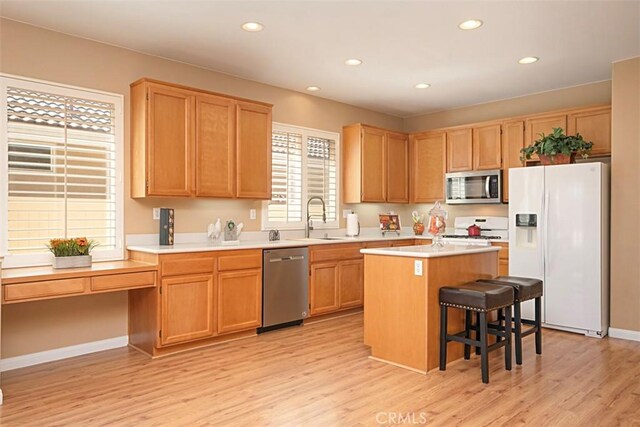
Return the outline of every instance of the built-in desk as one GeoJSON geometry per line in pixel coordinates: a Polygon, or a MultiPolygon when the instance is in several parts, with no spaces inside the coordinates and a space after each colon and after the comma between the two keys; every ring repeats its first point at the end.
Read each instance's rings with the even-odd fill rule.
{"type": "Polygon", "coordinates": [[[1,271],[2,283],[2,304],[12,304],[40,300],[83,295],[155,287],[158,265],[136,261],[110,261],[93,263],[91,267],[67,269],[54,269],[50,266],[6,269],[1,271]]]}

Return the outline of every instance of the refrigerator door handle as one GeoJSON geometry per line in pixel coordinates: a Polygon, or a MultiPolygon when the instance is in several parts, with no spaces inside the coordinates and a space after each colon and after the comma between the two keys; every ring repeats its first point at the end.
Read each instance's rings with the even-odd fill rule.
{"type": "Polygon", "coordinates": [[[545,191],[544,210],[544,217],[543,222],[544,220],[543,237],[544,251],[545,269],[546,267],[547,259],[551,259],[548,252],[548,230],[549,214],[549,210],[550,198],[548,190],[545,191]]]}
{"type": "MultiPolygon", "coordinates": [[[[540,276],[544,278],[545,273],[544,268],[544,246],[543,248],[544,240],[544,228],[546,225],[542,217],[538,222],[537,226],[538,236],[538,269],[540,276]]],[[[545,193],[543,190],[540,194],[540,212],[544,212],[545,206],[545,193]]]]}

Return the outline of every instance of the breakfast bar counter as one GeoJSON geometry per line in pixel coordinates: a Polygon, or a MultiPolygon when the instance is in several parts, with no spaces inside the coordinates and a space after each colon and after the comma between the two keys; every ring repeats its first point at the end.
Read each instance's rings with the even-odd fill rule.
{"type": "MultiPolygon", "coordinates": [[[[479,279],[495,278],[498,274],[498,246],[471,246],[445,245],[444,247],[426,246],[413,246],[389,248],[366,249],[360,250],[364,255],[364,341],[371,349],[371,358],[423,373],[437,367],[439,354],[439,289],[444,286],[461,284],[479,279]]],[[[464,329],[463,310],[449,310],[449,326],[451,333],[464,329]]],[[[463,356],[463,344],[449,343],[448,362],[463,356]]]]}

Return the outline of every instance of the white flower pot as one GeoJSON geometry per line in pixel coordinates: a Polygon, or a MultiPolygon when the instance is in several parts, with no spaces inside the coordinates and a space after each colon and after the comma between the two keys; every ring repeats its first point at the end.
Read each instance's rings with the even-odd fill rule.
{"type": "Polygon", "coordinates": [[[85,255],[83,256],[75,256],[57,257],[53,257],[52,266],[56,269],[70,268],[91,267],[92,263],[92,255],[85,255]]]}

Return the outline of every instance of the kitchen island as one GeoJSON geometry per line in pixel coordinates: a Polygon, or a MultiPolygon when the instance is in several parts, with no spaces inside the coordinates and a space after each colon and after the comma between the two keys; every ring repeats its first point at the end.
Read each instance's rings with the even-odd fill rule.
{"type": "MultiPolygon", "coordinates": [[[[444,286],[456,285],[479,279],[495,278],[498,274],[498,247],[447,245],[443,247],[425,246],[412,246],[360,250],[364,255],[364,341],[371,349],[371,358],[423,373],[437,367],[439,354],[439,289],[444,286]]],[[[454,333],[464,329],[464,310],[449,309],[449,330],[454,333]]],[[[463,344],[449,343],[448,362],[463,356],[463,344]]]]}

